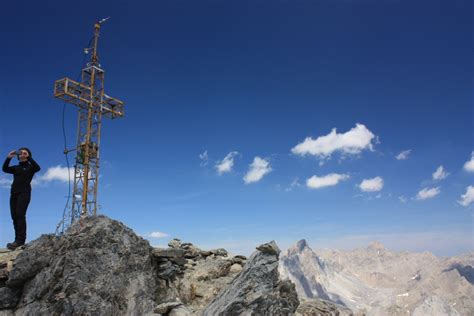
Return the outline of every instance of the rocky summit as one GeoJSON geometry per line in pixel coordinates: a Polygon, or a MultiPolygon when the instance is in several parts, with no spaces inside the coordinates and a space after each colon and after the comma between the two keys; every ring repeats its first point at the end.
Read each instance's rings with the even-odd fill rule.
{"type": "Polygon", "coordinates": [[[19,315],[49,314],[51,315],[92,314],[96,315],[141,314],[151,311],[155,307],[154,294],[156,280],[151,253],[152,249],[147,241],[137,236],[133,231],[122,224],[103,216],[86,218],[71,227],[70,231],[62,236],[44,235],[31,243],[16,257],[3,290],[16,293],[17,305],[13,304],[13,299],[0,302],[6,307],[14,307],[13,311],[19,315]]]}
{"type": "Polygon", "coordinates": [[[278,271],[279,249],[274,242],[260,245],[250,258],[229,255],[225,249],[202,250],[192,244],[173,239],[166,248],[154,248],[122,223],[103,216],[85,218],[73,225],[67,233],[60,236],[44,235],[20,249],[13,252],[0,253],[0,315],[166,315],[173,316],[196,315],[292,315],[300,304],[294,286],[289,280],[281,281],[278,271]]]}

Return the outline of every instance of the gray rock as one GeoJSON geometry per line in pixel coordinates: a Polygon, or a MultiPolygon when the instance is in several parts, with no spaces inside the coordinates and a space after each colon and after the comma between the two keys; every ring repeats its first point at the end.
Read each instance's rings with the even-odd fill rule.
{"type": "Polygon", "coordinates": [[[271,242],[257,247],[258,251],[254,252],[241,272],[224,291],[219,294],[204,310],[203,315],[292,315],[297,309],[299,302],[294,285],[288,280],[282,281],[279,279],[278,266],[278,260],[279,250],[275,242],[271,242]]]}
{"type": "Polygon", "coordinates": [[[236,256],[232,258],[232,263],[235,264],[239,264],[243,266],[245,262],[246,261],[238,256],[236,256]]]}
{"type": "Polygon", "coordinates": [[[182,305],[172,309],[169,313],[168,316],[188,316],[192,315],[192,313],[186,306],[182,305]]]}
{"type": "Polygon", "coordinates": [[[210,256],[212,254],[211,251],[202,250],[200,254],[201,254],[201,256],[205,258],[206,257],[210,256]]]}
{"type": "Polygon", "coordinates": [[[185,258],[174,258],[170,260],[172,261],[172,262],[180,266],[184,266],[187,262],[185,258]]]}
{"type": "Polygon", "coordinates": [[[169,313],[172,309],[177,307],[183,305],[182,303],[178,302],[166,302],[168,303],[163,303],[157,306],[154,310],[155,313],[161,314],[165,314],[169,313]]]}
{"type": "Polygon", "coordinates": [[[1,288],[0,289],[0,309],[10,309],[15,307],[18,303],[20,299],[21,291],[18,289],[12,289],[7,287],[3,287],[1,288]]]}
{"type": "Polygon", "coordinates": [[[174,248],[180,248],[181,246],[181,240],[176,238],[174,239],[172,239],[168,244],[169,247],[174,248]]]}
{"type": "Polygon", "coordinates": [[[55,243],[60,239],[52,234],[49,235],[43,235],[38,239],[28,244],[24,251],[19,254],[15,261],[14,267],[10,273],[7,283],[8,287],[18,287],[22,285],[37,274],[43,269],[48,266],[53,255],[55,243]]]}
{"type": "Polygon", "coordinates": [[[274,242],[276,241],[271,241],[271,242],[263,244],[257,247],[256,249],[263,253],[272,254],[279,256],[280,252],[281,252],[276,243],[274,242]]]}
{"type": "Polygon", "coordinates": [[[156,305],[154,301],[155,283],[155,271],[151,258],[152,249],[147,242],[121,223],[103,216],[87,217],[73,225],[67,233],[60,237],[44,235],[28,245],[16,259],[7,284],[10,287],[22,288],[22,296],[15,313],[32,315],[45,314],[55,314],[59,315],[84,314],[91,315],[144,314],[151,313],[156,305]]]}
{"type": "Polygon", "coordinates": [[[319,299],[313,299],[311,300],[303,301],[299,306],[296,313],[297,316],[301,315],[305,316],[308,315],[331,316],[353,316],[354,314],[350,309],[344,306],[336,304],[335,303],[319,299]]]}
{"type": "Polygon", "coordinates": [[[185,251],[186,250],[174,248],[169,248],[165,249],[161,248],[154,248],[152,252],[152,255],[157,258],[180,258],[184,257],[185,251]]]}
{"type": "Polygon", "coordinates": [[[191,243],[183,243],[180,245],[180,249],[183,250],[184,250],[184,256],[185,258],[199,260],[203,258],[201,254],[201,250],[197,247],[195,246],[191,243]]]}
{"type": "Polygon", "coordinates": [[[8,280],[9,275],[9,271],[5,268],[4,269],[0,269],[0,283],[5,282],[7,280],[8,280]]]}
{"type": "Polygon", "coordinates": [[[161,278],[166,280],[170,280],[174,278],[179,274],[182,272],[180,267],[168,261],[168,262],[159,265],[158,267],[157,276],[161,278]]]}
{"type": "Polygon", "coordinates": [[[223,260],[211,259],[213,260],[206,260],[206,264],[200,265],[199,266],[193,276],[199,281],[216,279],[220,277],[226,276],[230,271],[231,263],[227,261],[223,260]]]}
{"type": "Polygon", "coordinates": [[[237,264],[233,264],[230,269],[230,273],[239,273],[243,269],[241,265],[236,263],[237,264]]]}
{"type": "Polygon", "coordinates": [[[228,254],[228,253],[225,249],[221,248],[217,249],[210,250],[211,254],[213,254],[217,256],[227,256],[228,254]]]}

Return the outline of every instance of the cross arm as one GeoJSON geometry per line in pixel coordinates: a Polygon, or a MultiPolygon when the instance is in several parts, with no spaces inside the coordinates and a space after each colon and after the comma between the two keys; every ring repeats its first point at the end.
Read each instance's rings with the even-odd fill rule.
{"type": "Polygon", "coordinates": [[[65,101],[76,105],[84,109],[88,108],[90,101],[90,92],[91,88],[87,86],[73,80],[69,78],[63,78],[55,81],[54,86],[54,96],[65,101]]]}
{"type": "Polygon", "coordinates": [[[91,87],[75,81],[69,78],[63,78],[54,82],[54,96],[58,98],[87,110],[91,103],[96,107],[100,107],[100,110],[105,117],[113,119],[116,118],[123,117],[124,113],[124,102],[108,95],[104,93],[93,96],[92,102],[90,98],[91,92],[91,87]]]}
{"type": "Polygon", "coordinates": [[[123,117],[124,113],[124,102],[115,98],[109,96],[104,93],[102,101],[101,109],[102,113],[104,116],[112,119],[116,118],[123,117]]]}

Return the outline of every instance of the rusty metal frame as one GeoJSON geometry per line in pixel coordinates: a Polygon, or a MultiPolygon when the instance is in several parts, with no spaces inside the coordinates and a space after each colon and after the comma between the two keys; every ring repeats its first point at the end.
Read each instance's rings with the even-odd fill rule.
{"type": "Polygon", "coordinates": [[[73,189],[71,211],[66,214],[62,221],[62,231],[77,220],[85,216],[95,215],[97,211],[97,199],[99,172],[100,150],[100,139],[102,120],[102,116],[112,119],[124,117],[124,101],[108,96],[104,91],[105,70],[101,69],[98,60],[97,49],[100,26],[100,21],[94,25],[94,32],[93,53],[89,63],[82,70],[81,83],[67,77],[54,81],[54,97],[77,106],[78,110],[77,137],[75,150],[76,154],[74,169],[74,185],[73,189]]]}

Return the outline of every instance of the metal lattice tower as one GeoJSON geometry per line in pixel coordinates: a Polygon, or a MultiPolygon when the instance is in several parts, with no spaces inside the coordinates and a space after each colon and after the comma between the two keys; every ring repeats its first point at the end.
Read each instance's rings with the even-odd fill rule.
{"type": "Polygon", "coordinates": [[[54,82],[54,96],[77,106],[78,110],[77,140],[75,150],[65,150],[66,155],[69,151],[76,151],[74,170],[74,183],[70,213],[66,212],[61,224],[64,231],[71,224],[83,217],[97,214],[97,199],[99,170],[101,125],[103,116],[112,119],[122,117],[124,113],[124,102],[107,95],[104,90],[104,78],[105,72],[100,66],[97,52],[100,26],[106,19],[94,24],[94,34],[92,47],[86,49],[92,52],[90,60],[82,70],[81,82],[77,82],[67,77],[54,82]]]}

